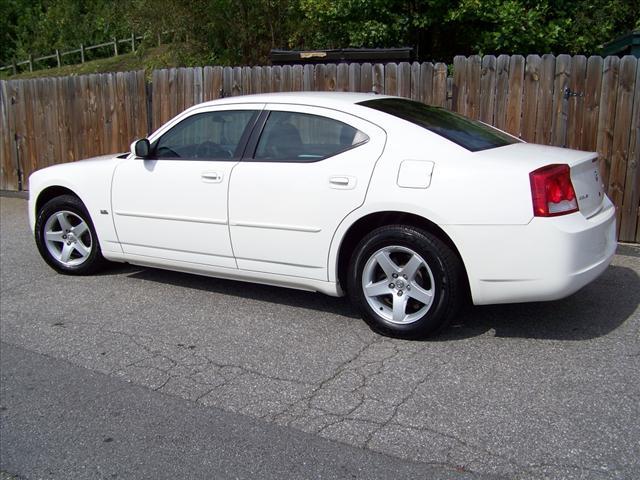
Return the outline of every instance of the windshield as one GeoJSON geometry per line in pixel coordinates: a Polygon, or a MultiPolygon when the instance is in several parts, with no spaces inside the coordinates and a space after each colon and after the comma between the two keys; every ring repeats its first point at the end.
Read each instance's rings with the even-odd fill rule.
{"type": "Polygon", "coordinates": [[[360,105],[384,112],[415,124],[441,136],[473,152],[499,147],[520,142],[520,140],[483,123],[469,119],[459,114],[437,107],[430,106],[414,101],[398,98],[383,98],[359,102],[360,105]]]}

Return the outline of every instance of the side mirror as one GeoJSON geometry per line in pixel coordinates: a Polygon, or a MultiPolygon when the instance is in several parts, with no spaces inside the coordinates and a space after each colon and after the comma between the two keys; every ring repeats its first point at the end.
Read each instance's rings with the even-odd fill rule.
{"type": "Polygon", "coordinates": [[[149,156],[151,148],[149,140],[145,138],[134,141],[131,145],[131,152],[135,154],[136,157],[145,158],[149,156]]]}

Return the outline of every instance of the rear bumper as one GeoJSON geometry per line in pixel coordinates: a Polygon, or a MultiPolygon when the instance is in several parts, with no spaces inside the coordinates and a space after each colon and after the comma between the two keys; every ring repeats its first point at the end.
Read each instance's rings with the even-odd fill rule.
{"type": "Polygon", "coordinates": [[[450,226],[453,240],[458,246],[468,273],[473,301],[475,305],[556,300],[570,295],[597,278],[610,264],[617,246],[616,237],[615,208],[609,199],[605,198],[602,211],[588,219],[579,212],[561,217],[543,218],[535,217],[529,224],[520,226],[450,226]]]}

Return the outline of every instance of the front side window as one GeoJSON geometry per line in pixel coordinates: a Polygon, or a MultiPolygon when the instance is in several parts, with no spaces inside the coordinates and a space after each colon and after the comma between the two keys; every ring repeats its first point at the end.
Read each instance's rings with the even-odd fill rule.
{"type": "Polygon", "coordinates": [[[253,159],[263,161],[298,162],[312,162],[324,159],[360,145],[368,140],[366,134],[347,124],[331,118],[310,114],[280,111],[271,111],[263,130],[253,159]]]}
{"type": "Polygon", "coordinates": [[[497,129],[483,123],[469,119],[459,114],[437,107],[430,106],[414,101],[398,98],[383,98],[361,102],[360,105],[384,112],[415,124],[441,136],[473,152],[499,147],[520,142],[519,140],[497,129]]]}
{"type": "Polygon", "coordinates": [[[241,146],[241,140],[244,133],[253,118],[257,115],[257,111],[247,110],[206,112],[195,114],[185,119],[166,132],[155,144],[153,148],[153,157],[160,159],[226,159],[237,158],[242,153],[237,151],[241,146]]]}

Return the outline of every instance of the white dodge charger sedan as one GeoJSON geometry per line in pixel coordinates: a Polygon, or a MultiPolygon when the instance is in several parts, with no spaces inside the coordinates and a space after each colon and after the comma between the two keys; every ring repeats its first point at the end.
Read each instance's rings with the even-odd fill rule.
{"type": "Polygon", "coordinates": [[[340,93],[292,93],[232,97],[196,105],[175,117],[146,139],[133,142],[130,153],[53,166],[33,173],[29,181],[30,224],[43,260],[60,273],[81,275],[96,272],[107,260],[315,291],[335,296],[348,295],[371,327],[382,334],[405,338],[422,338],[444,327],[459,307],[469,296],[475,305],[554,300],[570,295],[600,275],[610,263],[616,247],[615,208],[603,192],[596,154],[526,143],[499,130],[448,111],[401,98],[370,94],[340,93]]]}

